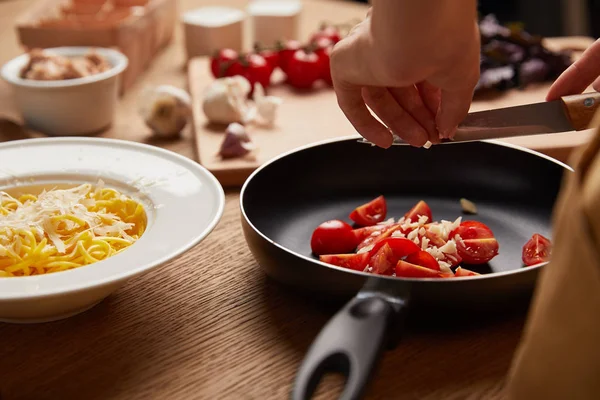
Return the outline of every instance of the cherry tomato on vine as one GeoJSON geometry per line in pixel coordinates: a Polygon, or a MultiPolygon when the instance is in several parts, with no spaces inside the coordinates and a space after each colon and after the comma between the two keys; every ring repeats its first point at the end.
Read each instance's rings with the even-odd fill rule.
{"type": "Polygon", "coordinates": [[[296,51],[293,56],[289,61],[287,67],[287,77],[290,84],[296,88],[305,89],[310,87],[319,79],[321,71],[321,66],[319,56],[313,52],[307,52],[301,49],[296,51]]]}
{"type": "Polygon", "coordinates": [[[213,77],[218,78],[228,76],[227,71],[232,64],[237,60],[238,56],[238,52],[232,49],[228,48],[224,48],[216,52],[211,58],[211,64],[210,66],[213,77]]]}

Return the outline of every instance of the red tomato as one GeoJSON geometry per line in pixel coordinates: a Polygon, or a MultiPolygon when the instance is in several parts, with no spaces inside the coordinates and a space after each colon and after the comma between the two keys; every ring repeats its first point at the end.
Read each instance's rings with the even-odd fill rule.
{"type": "Polygon", "coordinates": [[[469,221],[462,221],[458,228],[454,229],[449,235],[449,239],[453,239],[457,233],[463,240],[468,239],[476,239],[493,238],[494,235],[491,229],[486,225],[478,221],[469,221]]]}
{"type": "Polygon", "coordinates": [[[287,69],[287,74],[288,82],[294,87],[300,89],[306,89],[311,87],[320,77],[320,64],[319,56],[313,52],[307,52],[301,49],[296,51],[288,62],[287,69]]]}
{"type": "Polygon", "coordinates": [[[289,40],[283,44],[279,44],[279,66],[283,72],[287,74],[288,70],[288,66],[290,61],[293,57],[296,51],[302,48],[302,44],[296,40],[289,40]]]}
{"type": "Polygon", "coordinates": [[[310,39],[310,42],[314,42],[321,38],[326,38],[330,40],[335,44],[341,40],[341,35],[339,31],[336,27],[332,26],[322,26],[321,29],[313,34],[310,39]]]}
{"type": "Polygon", "coordinates": [[[425,238],[426,236],[429,240],[431,245],[438,247],[441,247],[446,244],[446,243],[438,233],[433,232],[431,228],[433,224],[427,224],[423,227],[426,229],[425,238]]]}
{"type": "Polygon", "coordinates": [[[438,271],[440,271],[440,267],[439,264],[435,258],[427,252],[421,250],[408,255],[405,260],[405,261],[409,263],[427,268],[438,271]]]}
{"type": "Polygon", "coordinates": [[[252,89],[257,81],[265,88],[269,87],[271,74],[271,69],[265,58],[257,54],[249,54],[233,63],[227,71],[227,76],[231,76],[240,75],[246,78],[250,82],[252,89]]]}
{"type": "MultiPolygon", "coordinates": [[[[370,245],[373,245],[386,238],[390,237],[393,232],[400,229],[400,225],[396,224],[386,225],[379,235],[366,237],[363,241],[359,243],[357,247],[357,251],[361,249],[370,245]]],[[[366,228],[372,228],[382,226],[380,225],[376,225],[366,228]]],[[[365,229],[364,227],[359,229],[365,229]]]]}
{"type": "Polygon", "coordinates": [[[549,261],[551,256],[552,248],[552,244],[550,240],[545,237],[541,235],[536,233],[529,240],[523,247],[522,254],[522,259],[525,265],[530,266],[549,261]]]}
{"type": "Polygon", "coordinates": [[[483,264],[488,262],[498,254],[499,245],[496,239],[492,237],[493,238],[472,239],[460,240],[456,242],[457,250],[458,254],[466,264],[483,264]]]}
{"type": "Polygon", "coordinates": [[[357,242],[351,226],[345,222],[340,220],[330,220],[319,225],[314,231],[311,238],[311,248],[314,254],[319,255],[328,254],[347,253],[351,252],[356,248],[357,242]]]}
{"type": "Polygon", "coordinates": [[[258,54],[264,58],[267,62],[272,72],[279,66],[279,54],[278,52],[274,50],[266,49],[258,50],[257,48],[257,54],[258,54]]]}
{"type": "Polygon", "coordinates": [[[375,225],[371,226],[354,229],[353,232],[356,236],[357,242],[361,242],[372,235],[373,233],[378,232],[382,232],[390,227],[388,226],[390,225],[375,225]]]}
{"type": "Polygon", "coordinates": [[[238,57],[238,54],[234,49],[225,48],[216,52],[211,58],[211,71],[214,78],[220,78],[226,76],[227,71],[230,66],[235,62],[238,57]]]}
{"type": "Polygon", "coordinates": [[[369,253],[363,253],[361,254],[334,254],[322,255],[319,257],[320,261],[330,264],[354,270],[359,271],[364,271],[368,263],[369,259],[369,253]]]}
{"type": "Polygon", "coordinates": [[[457,253],[449,255],[450,254],[446,254],[445,258],[444,262],[445,261],[451,264],[451,267],[455,267],[459,265],[462,261],[462,259],[458,253],[457,253]]]}
{"type": "Polygon", "coordinates": [[[404,217],[412,222],[418,222],[419,216],[426,215],[428,218],[428,223],[433,221],[432,213],[430,208],[425,201],[419,201],[410,211],[406,213],[404,217]]]}
{"type": "Polygon", "coordinates": [[[480,274],[470,270],[462,268],[463,267],[458,267],[455,272],[454,276],[458,277],[467,276],[476,276],[480,275],[480,274]]]}
{"type": "Polygon", "coordinates": [[[367,203],[360,206],[353,210],[349,216],[350,219],[359,225],[364,226],[369,226],[374,225],[384,220],[387,214],[387,205],[384,196],[380,196],[367,203]]]}
{"type": "Polygon", "coordinates": [[[372,273],[383,275],[391,275],[394,271],[394,267],[399,259],[395,255],[391,247],[387,244],[385,244],[370,258],[369,265],[372,269],[372,273]]]}
{"type": "Polygon", "coordinates": [[[441,278],[444,276],[437,271],[427,268],[412,264],[406,261],[400,260],[395,267],[396,277],[421,278],[441,278]]]}
{"type": "Polygon", "coordinates": [[[330,85],[333,84],[331,75],[330,66],[330,54],[333,46],[333,42],[329,38],[321,37],[314,42],[314,46],[316,47],[315,53],[319,56],[320,68],[320,78],[330,85]]]}
{"type": "Polygon", "coordinates": [[[390,237],[382,239],[376,242],[373,248],[370,252],[371,255],[375,254],[382,246],[388,245],[392,250],[397,258],[398,259],[402,258],[416,252],[420,251],[420,247],[410,240],[405,238],[395,238],[390,237]]]}

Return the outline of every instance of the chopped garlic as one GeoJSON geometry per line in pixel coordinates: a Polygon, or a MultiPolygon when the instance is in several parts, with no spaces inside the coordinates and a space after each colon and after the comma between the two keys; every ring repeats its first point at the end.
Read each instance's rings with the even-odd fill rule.
{"type": "Polygon", "coordinates": [[[422,147],[426,149],[428,149],[432,146],[432,142],[431,142],[428,140],[422,147]]]}
{"type": "Polygon", "coordinates": [[[463,211],[464,212],[468,214],[477,214],[477,209],[476,205],[472,202],[465,198],[461,198],[460,201],[461,206],[463,211]]]}

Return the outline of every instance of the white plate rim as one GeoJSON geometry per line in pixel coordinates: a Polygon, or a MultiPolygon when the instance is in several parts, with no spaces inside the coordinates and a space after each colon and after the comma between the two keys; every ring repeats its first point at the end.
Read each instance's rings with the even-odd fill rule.
{"type": "MultiPolygon", "coordinates": [[[[216,209],[206,227],[198,232],[186,242],[175,247],[162,257],[151,262],[148,262],[133,268],[124,268],[119,273],[107,275],[100,279],[89,281],[68,282],[69,278],[59,279],[55,277],[65,277],[70,273],[85,270],[98,265],[110,263],[114,264],[118,263],[117,257],[128,252],[125,251],[106,260],[83,267],[67,271],[38,276],[9,278],[0,278],[0,301],[20,299],[30,299],[88,290],[123,281],[140,274],[147,272],[167,263],[183,254],[204,240],[216,227],[223,216],[225,204],[225,195],[223,187],[214,175],[202,165],[184,156],[172,151],[152,145],[121,139],[90,137],[45,137],[17,140],[0,143],[0,154],[10,148],[21,146],[25,148],[42,144],[49,145],[82,144],[88,146],[105,146],[114,145],[134,151],[140,151],[157,159],[173,160],[196,176],[201,176],[211,185],[210,189],[216,194],[216,209]],[[25,289],[28,281],[35,282],[49,277],[62,281],[66,281],[66,285],[59,285],[55,288],[38,291],[30,291],[25,289]],[[8,294],[2,289],[14,284],[25,288],[18,292],[13,288],[8,294]]],[[[144,238],[145,233],[140,240],[144,238]]]]}

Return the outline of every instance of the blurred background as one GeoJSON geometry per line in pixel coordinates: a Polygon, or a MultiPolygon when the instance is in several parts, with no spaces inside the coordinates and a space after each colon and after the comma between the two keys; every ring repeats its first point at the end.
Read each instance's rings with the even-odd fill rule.
{"type": "MultiPolygon", "coordinates": [[[[600,34],[600,0],[478,0],[480,14],[495,14],[501,23],[514,22],[523,22],[529,32],[546,36],[576,36],[583,35],[598,38],[600,34]]],[[[369,3],[369,0],[348,0],[363,3],[369,3]]]]}

